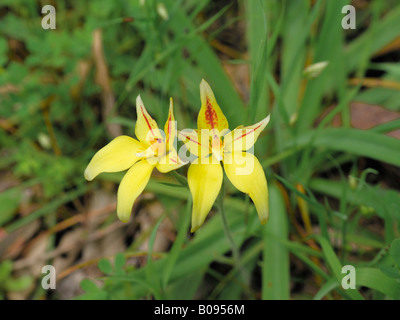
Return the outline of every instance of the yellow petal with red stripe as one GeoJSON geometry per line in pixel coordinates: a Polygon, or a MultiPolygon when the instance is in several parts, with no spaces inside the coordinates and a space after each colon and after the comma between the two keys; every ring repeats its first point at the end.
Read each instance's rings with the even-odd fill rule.
{"type": "Polygon", "coordinates": [[[262,167],[257,158],[253,155],[249,153],[244,152],[239,154],[235,154],[231,163],[226,163],[224,159],[224,168],[228,178],[239,191],[249,194],[256,208],[260,220],[262,224],[267,222],[269,215],[269,199],[267,181],[262,167]]]}
{"type": "Polygon", "coordinates": [[[270,117],[269,115],[259,122],[253,125],[245,127],[241,126],[232,131],[225,135],[224,140],[224,152],[241,151],[245,151],[251,148],[255,143],[260,134],[264,129],[269,122],[270,117]]]}
{"type": "Polygon", "coordinates": [[[204,131],[190,129],[186,129],[178,132],[178,136],[180,141],[184,142],[185,146],[190,153],[191,154],[197,157],[202,158],[206,157],[210,154],[211,150],[209,147],[209,139],[208,141],[209,136],[206,130],[202,130],[204,131]]]}
{"type": "Polygon", "coordinates": [[[173,149],[174,147],[175,139],[177,134],[177,130],[176,123],[173,112],[173,100],[174,99],[170,98],[170,104],[168,118],[166,122],[164,127],[165,139],[166,150],[168,151],[173,149]]]}
{"type": "Polygon", "coordinates": [[[186,164],[188,162],[184,162],[179,158],[177,153],[175,149],[170,150],[167,154],[160,157],[156,167],[160,172],[165,173],[175,170],[181,167],[186,164]]]}
{"type": "Polygon", "coordinates": [[[128,222],[130,217],[133,205],[138,196],[142,193],[148,182],[150,178],[154,166],[143,159],[131,167],[125,175],[122,180],[119,186],[117,200],[117,214],[120,220],[124,222],[128,222]]]}
{"type": "Polygon", "coordinates": [[[117,137],[97,152],[93,157],[87,167],[84,174],[85,178],[89,181],[93,180],[97,175],[103,172],[116,172],[125,170],[129,168],[141,158],[136,153],[143,151],[145,147],[142,143],[128,136],[123,136],[117,137]]]}
{"type": "Polygon", "coordinates": [[[200,84],[201,108],[198,117],[197,121],[198,129],[205,129],[216,130],[220,132],[224,130],[229,128],[228,122],[225,116],[217,103],[213,92],[211,88],[207,82],[203,79],[200,84]]]}
{"type": "Polygon", "coordinates": [[[164,139],[158,127],[156,122],[149,114],[146,109],[139,94],[136,100],[137,120],[135,127],[135,135],[140,141],[148,146],[154,141],[158,139],[164,139]]]}

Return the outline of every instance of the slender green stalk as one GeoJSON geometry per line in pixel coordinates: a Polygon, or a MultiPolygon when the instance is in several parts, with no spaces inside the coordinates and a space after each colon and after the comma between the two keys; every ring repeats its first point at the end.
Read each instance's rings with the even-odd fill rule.
{"type": "Polygon", "coordinates": [[[241,263],[241,259],[239,250],[234,241],[233,235],[232,234],[229,228],[228,222],[226,214],[224,207],[225,185],[224,181],[223,181],[220,194],[219,195],[217,201],[218,208],[220,212],[224,230],[225,235],[229,242],[232,251],[232,255],[234,260],[234,267],[238,269],[244,281],[247,282],[248,278],[249,278],[247,273],[243,267],[241,263]]]}

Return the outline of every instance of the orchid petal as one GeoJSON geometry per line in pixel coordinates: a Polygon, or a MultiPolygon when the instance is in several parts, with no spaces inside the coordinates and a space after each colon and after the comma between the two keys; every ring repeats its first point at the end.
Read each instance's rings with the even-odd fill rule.
{"type": "Polygon", "coordinates": [[[269,122],[271,116],[268,116],[256,124],[250,126],[244,127],[243,126],[239,127],[225,135],[224,140],[224,151],[226,152],[241,151],[245,151],[250,149],[256,142],[259,135],[269,122]]]}
{"type": "Polygon", "coordinates": [[[178,139],[184,142],[185,146],[192,155],[202,158],[208,156],[211,150],[209,149],[208,136],[204,136],[205,130],[203,130],[198,134],[199,130],[187,129],[178,132],[178,139]],[[206,143],[202,143],[203,140],[206,143]]]}
{"type": "Polygon", "coordinates": [[[221,165],[219,164],[191,164],[187,175],[189,188],[193,198],[192,219],[191,233],[195,231],[204,223],[206,217],[210,211],[218,195],[222,185],[223,177],[223,173],[221,165]]]}
{"type": "Polygon", "coordinates": [[[188,163],[184,162],[179,158],[177,153],[175,149],[173,149],[167,154],[161,157],[156,167],[161,173],[166,173],[179,168],[188,163]]]}
{"type": "Polygon", "coordinates": [[[170,104],[168,116],[164,129],[165,135],[165,140],[166,150],[169,151],[173,149],[177,132],[176,122],[174,117],[173,110],[173,100],[174,99],[170,98],[170,104]]]}
{"type": "Polygon", "coordinates": [[[143,159],[135,164],[128,171],[123,178],[121,182],[118,190],[117,205],[117,214],[120,220],[124,222],[128,222],[132,210],[133,204],[137,198],[143,191],[147,184],[149,180],[154,167],[155,166],[147,162],[147,160],[143,159]]]}
{"type": "Polygon", "coordinates": [[[163,139],[161,132],[158,128],[156,121],[150,116],[146,109],[139,94],[136,100],[137,117],[137,121],[135,127],[135,135],[140,141],[148,146],[154,141],[159,139],[163,139]]]}
{"type": "Polygon", "coordinates": [[[145,148],[139,141],[127,136],[122,135],[114,139],[94,155],[87,167],[84,174],[85,178],[89,181],[93,180],[97,175],[103,172],[116,172],[126,170],[136,163],[140,158],[136,154],[145,148]]]}
{"type": "Polygon", "coordinates": [[[255,156],[249,153],[244,152],[234,156],[231,163],[226,163],[224,159],[224,168],[228,178],[239,191],[249,194],[256,208],[260,220],[262,224],[267,222],[269,215],[269,201],[267,181],[261,164],[255,156]]]}
{"type": "Polygon", "coordinates": [[[225,116],[217,103],[213,92],[211,88],[207,82],[203,79],[200,84],[201,106],[197,121],[198,129],[204,129],[217,130],[221,132],[225,129],[229,128],[228,122],[225,116]]]}

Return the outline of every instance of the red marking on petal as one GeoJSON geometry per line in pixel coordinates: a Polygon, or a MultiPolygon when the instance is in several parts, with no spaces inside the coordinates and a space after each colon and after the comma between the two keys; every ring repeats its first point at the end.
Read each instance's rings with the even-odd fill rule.
{"type": "Polygon", "coordinates": [[[247,135],[253,132],[259,128],[259,126],[260,128],[262,124],[260,124],[260,125],[255,128],[254,128],[249,131],[246,130],[246,132],[240,136],[234,139],[234,141],[235,141],[242,138],[247,135]]]}
{"type": "Polygon", "coordinates": [[[142,106],[141,105],[141,110],[144,118],[150,130],[153,135],[154,136],[155,136],[149,121],[148,118],[147,118],[142,106]]]}
{"type": "Polygon", "coordinates": [[[177,160],[176,160],[172,158],[170,158],[170,159],[172,162],[177,163],[177,160]]]}
{"type": "Polygon", "coordinates": [[[166,135],[166,143],[167,147],[169,146],[169,142],[171,133],[171,114],[168,119],[168,127],[166,135]]]}
{"type": "Polygon", "coordinates": [[[191,141],[198,144],[199,145],[201,145],[201,143],[200,143],[196,140],[192,139],[190,136],[182,134],[186,137],[184,138],[186,138],[190,141],[191,141]]]}
{"type": "Polygon", "coordinates": [[[210,125],[213,130],[216,127],[214,126],[218,126],[218,118],[217,114],[210,101],[209,97],[206,97],[206,105],[207,105],[205,113],[205,119],[207,124],[210,125]]]}

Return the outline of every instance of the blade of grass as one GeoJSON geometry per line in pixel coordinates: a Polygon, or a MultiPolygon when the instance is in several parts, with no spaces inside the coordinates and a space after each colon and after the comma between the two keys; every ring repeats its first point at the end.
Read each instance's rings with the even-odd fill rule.
{"type": "MultiPolygon", "coordinates": [[[[332,273],[340,284],[343,278],[342,270],[342,266],[331,245],[328,240],[320,236],[316,236],[311,236],[314,238],[320,243],[321,247],[326,259],[326,261],[332,273]]],[[[364,300],[364,298],[357,290],[353,289],[345,290],[345,294],[354,300],[364,300]]]]}
{"type": "Polygon", "coordinates": [[[345,128],[327,128],[319,131],[319,135],[314,138],[313,131],[300,135],[292,141],[288,142],[285,146],[289,148],[295,146],[300,147],[312,143],[313,147],[323,147],[331,150],[340,151],[381,161],[398,166],[400,166],[400,140],[373,132],[355,129],[345,128]]]}
{"type": "Polygon", "coordinates": [[[283,244],[276,240],[277,237],[287,241],[288,235],[288,226],[287,215],[284,202],[278,188],[273,184],[270,188],[270,209],[271,215],[267,224],[262,229],[262,233],[264,242],[263,255],[262,280],[262,299],[271,300],[269,299],[279,300],[283,299],[287,300],[290,296],[290,286],[289,281],[290,277],[289,262],[289,255],[288,250],[283,244]],[[270,238],[270,234],[276,235],[270,238]]]}
{"type": "Polygon", "coordinates": [[[45,205],[41,208],[22,218],[12,223],[5,227],[5,229],[8,233],[14,231],[19,228],[28,224],[35,220],[40,218],[55,210],[62,205],[69,202],[85,193],[87,189],[86,185],[78,186],[77,189],[70,191],[51,202],[45,205]]]}
{"type": "Polygon", "coordinates": [[[314,297],[313,300],[320,300],[333,290],[339,287],[340,285],[336,278],[330,278],[325,284],[321,286],[321,287],[314,297]]]}
{"type": "Polygon", "coordinates": [[[400,283],[397,279],[392,279],[383,274],[380,269],[374,268],[356,268],[356,282],[357,286],[364,286],[381,292],[395,300],[400,300],[400,283]]]}
{"type": "Polygon", "coordinates": [[[165,291],[168,284],[169,279],[172,271],[181,251],[189,228],[191,217],[191,197],[188,197],[186,208],[184,211],[182,219],[183,220],[180,225],[177,236],[171,249],[170,250],[167,258],[165,264],[164,272],[162,281],[162,285],[165,291]]]}
{"type": "MultiPolygon", "coordinates": [[[[154,244],[158,229],[161,224],[166,216],[164,213],[159,219],[157,223],[153,229],[148,243],[147,267],[146,270],[146,281],[149,285],[149,287],[155,288],[155,292],[161,292],[161,279],[160,274],[156,272],[154,267],[152,255],[153,251],[154,244]]],[[[161,294],[158,295],[161,297],[161,294]]]]}

